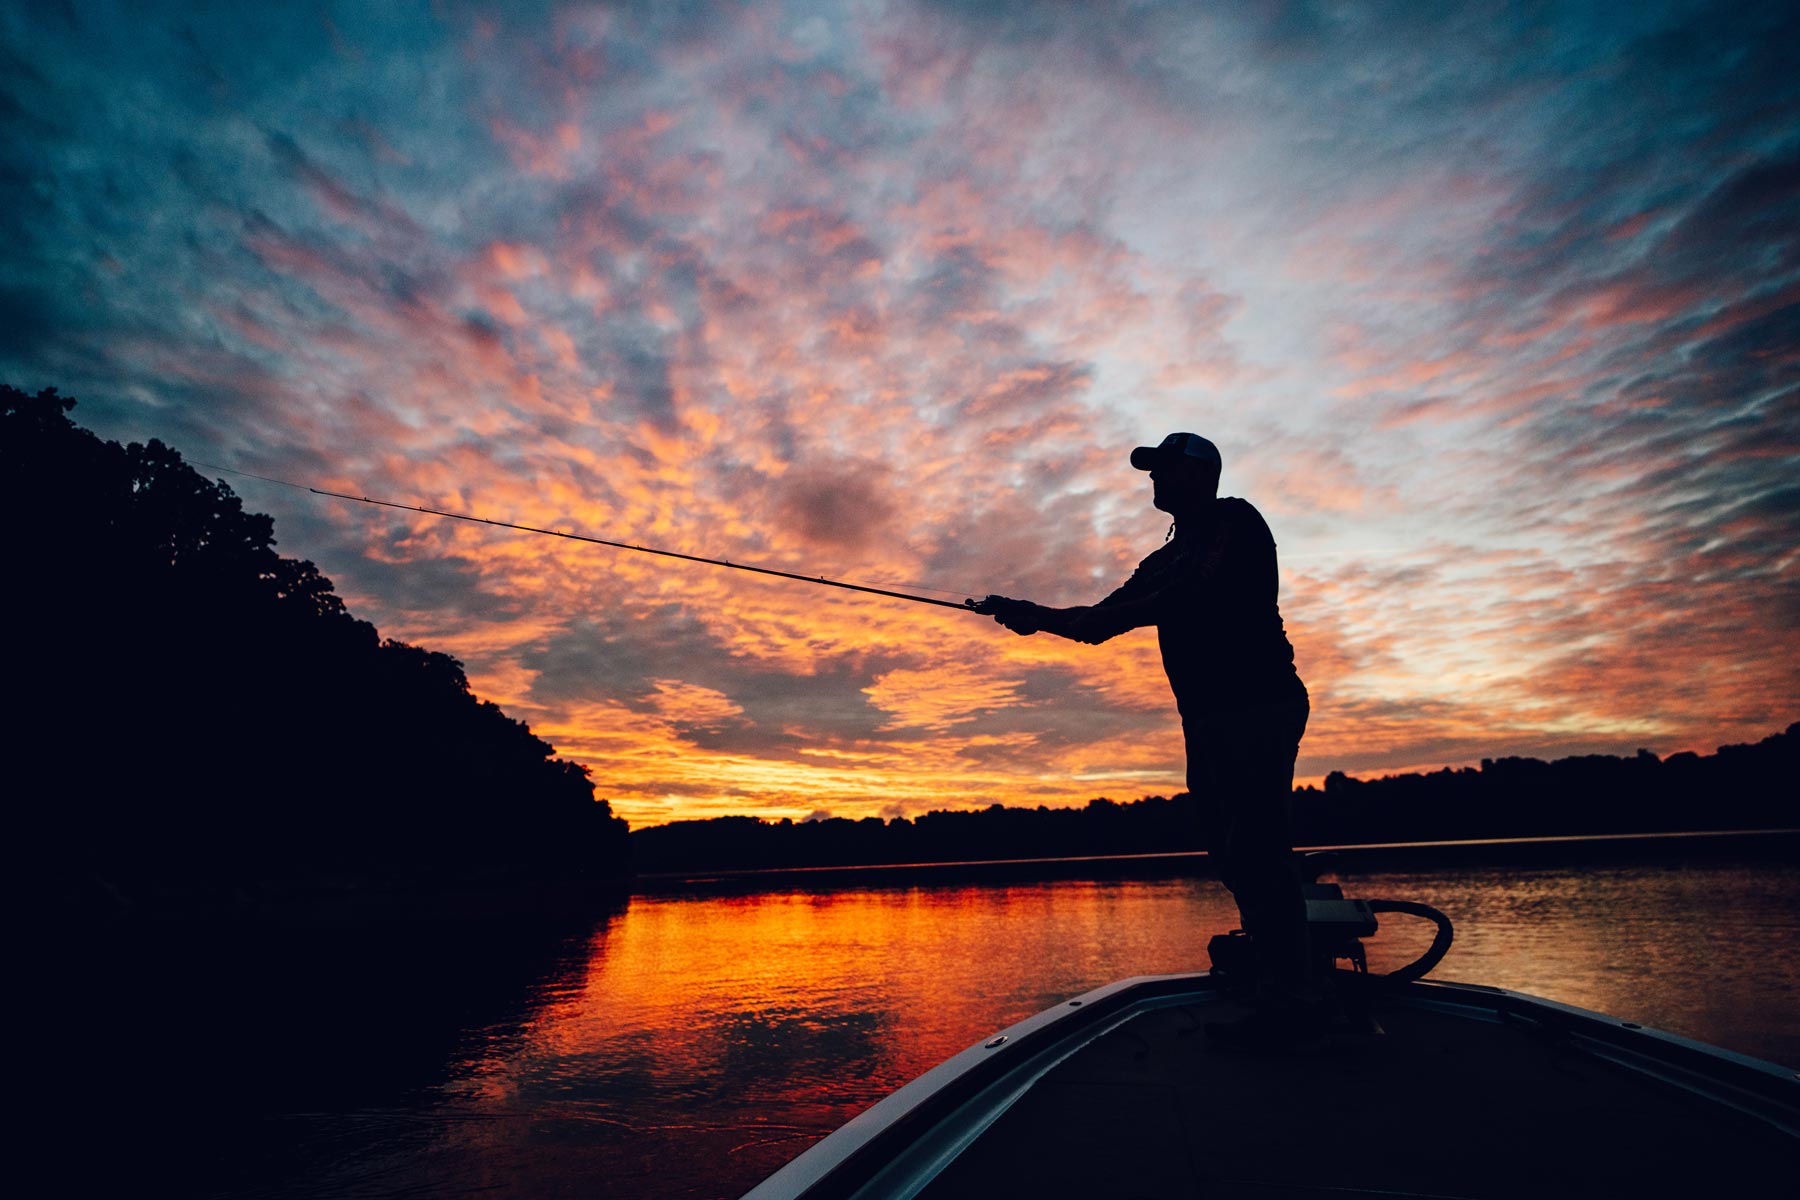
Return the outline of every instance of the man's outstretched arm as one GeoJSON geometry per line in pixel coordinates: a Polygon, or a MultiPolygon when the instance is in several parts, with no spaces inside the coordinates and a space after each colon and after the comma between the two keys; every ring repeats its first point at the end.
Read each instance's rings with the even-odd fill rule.
{"type": "Polygon", "coordinates": [[[1058,609],[996,595],[968,603],[976,611],[994,616],[997,621],[1018,634],[1048,632],[1088,644],[1099,644],[1132,629],[1161,624],[1168,615],[1186,613],[1209,587],[1212,576],[1238,535],[1228,523],[1212,533],[1204,553],[1170,559],[1170,545],[1151,555],[1126,582],[1094,605],[1058,609]]]}
{"type": "Polygon", "coordinates": [[[1157,623],[1158,596],[1153,594],[1137,599],[1114,601],[1112,596],[1100,604],[1058,609],[1000,596],[991,596],[969,603],[973,611],[992,616],[1000,624],[1020,635],[1046,632],[1088,644],[1099,644],[1129,630],[1157,623]]]}

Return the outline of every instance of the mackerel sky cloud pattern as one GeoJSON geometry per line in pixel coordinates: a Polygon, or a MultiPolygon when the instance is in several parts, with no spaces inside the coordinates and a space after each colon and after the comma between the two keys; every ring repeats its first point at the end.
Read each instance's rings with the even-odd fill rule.
{"type": "MultiPolygon", "coordinates": [[[[1256,501],[1282,543],[1283,605],[1315,703],[1300,775],[1428,768],[1502,754],[1703,750],[1785,727],[1800,700],[1800,64],[1793,6],[868,3],[149,6],[15,4],[0,19],[0,378],[78,395],[77,418],[109,438],[161,437],[198,460],[331,488],[885,585],[1087,603],[1114,587],[1166,529],[1125,453],[1176,428],[1205,431],[1225,453],[1224,490],[1256,501]]],[[[1149,630],[1095,648],[1011,635],[976,617],[335,502],[227,476],[383,632],[463,657],[476,687],[593,769],[602,794],[636,824],[727,813],[880,815],[994,801],[1053,804],[1178,790],[1180,737],[1149,630]]]]}

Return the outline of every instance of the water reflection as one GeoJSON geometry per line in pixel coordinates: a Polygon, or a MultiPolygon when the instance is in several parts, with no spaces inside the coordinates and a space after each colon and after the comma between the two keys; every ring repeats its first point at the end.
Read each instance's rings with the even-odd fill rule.
{"type": "MultiPolygon", "coordinates": [[[[1194,967],[1203,961],[1204,934],[1233,912],[1225,894],[1209,884],[1178,880],[1155,883],[1063,883],[1026,887],[771,894],[697,899],[639,898],[590,964],[583,987],[548,1006],[524,1037],[462,1083],[459,1097],[472,1107],[529,1113],[534,1124],[584,1128],[590,1143],[611,1142],[616,1152],[598,1176],[615,1195],[734,1196],[829,1130],[982,1034],[1114,976],[1194,967]]],[[[508,1157],[503,1147],[488,1145],[485,1155],[508,1157]]]]}
{"type": "MultiPolygon", "coordinates": [[[[1224,891],[1210,881],[1169,880],[639,899],[593,961],[582,989],[554,1003],[498,1069],[513,1102],[549,1121],[615,1123],[601,1135],[621,1151],[602,1176],[616,1195],[731,1196],[899,1085],[988,1033],[1081,991],[1123,976],[1202,967],[1205,936],[1229,925],[1236,913],[1224,891]]],[[[1663,867],[1395,873],[1343,880],[1351,893],[1423,899],[1456,915],[1460,939],[1439,974],[1546,994],[1770,1057],[1798,1049],[1792,994],[1800,968],[1800,880],[1791,868],[1663,867]],[[1715,936],[1721,927],[1736,931],[1727,947],[1715,936]]],[[[1429,929],[1390,918],[1390,931],[1372,947],[1375,969],[1398,965],[1421,951],[1429,929]]]]}
{"type": "Polygon", "coordinates": [[[102,1132],[107,1151],[68,1164],[75,1192],[131,1191],[204,1195],[369,1194],[384,1179],[404,1177],[442,1133],[434,1099],[480,1057],[521,1040],[543,1008],[565,993],[566,976],[585,969],[596,940],[594,919],[573,923],[537,920],[412,922],[302,929],[246,925],[157,927],[65,944],[47,974],[66,990],[51,1027],[60,1033],[51,1086],[72,1126],[102,1132]]]}
{"type": "MultiPolygon", "coordinates": [[[[1121,977],[1202,967],[1206,936],[1233,923],[1230,897],[1210,880],[1139,880],[634,899],[627,910],[576,928],[535,924],[379,933],[175,939],[110,949],[68,1010],[81,1055],[66,1073],[78,1116],[125,1146],[134,1190],[262,1196],[608,1195],[618,1197],[732,1197],[890,1090],[991,1032],[1074,994],[1121,977]]],[[[1783,1061],[1800,1060],[1800,871],[1790,865],[1664,864],[1625,867],[1418,871],[1342,879],[1350,894],[1426,900],[1456,917],[1459,938],[1438,976],[1519,988],[1783,1061]]],[[[1391,917],[1370,953],[1375,969],[1397,965],[1422,949],[1429,930],[1391,917]]]]}
{"type": "MultiPolygon", "coordinates": [[[[1421,898],[1455,916],[1458,941],[1434,977],[1506,987],[1537,994],[1790,1065],[1800,1064],[1800,869],[1791,864],[1662,863],[1574,868],[1563,866],[1513,871],[1502,881],[1491,872],[1421,871],[1344,878],[1347,893],[1421,898]]],[[[1387,970],[1416,955],[1430,938],[1428,926],[1386,919],[1383,936],[1370,947],[1371,970],[1387,970]]]]}

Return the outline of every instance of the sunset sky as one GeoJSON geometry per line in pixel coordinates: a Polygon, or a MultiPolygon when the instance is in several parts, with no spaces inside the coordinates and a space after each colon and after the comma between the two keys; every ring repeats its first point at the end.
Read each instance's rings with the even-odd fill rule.
{"type": "MultiPolygon", "coordinates": [[[[1314,705],[1300,777],[1457,766],[1495,755],[1698,750],[1767,736],[1800,716],[1800,11],[1790,4],[807,3],[471,4],[13,4],[0,12],[0,381],[76,395],[75,419],[110,439],[162,438],[193,459],[283,480],[886,586],[1085,604],[1110,591],[1166,532],[1129,448],[1194,429],[1222,447],[1225,493],[1254,501],[1280,542],[1283,610],[1314,705]]],[[[592,770],[599,792],[635,825],[722,814],[888,816],[950,806],[1125,799],[1180,789],[1182,741],[1150,629],[1096,647],[1013,635],[974,615],[404,514],[209,470],[274,520],[282,553],[313,560],[384,634],[458,655],[477,690],[592,770]]]]}

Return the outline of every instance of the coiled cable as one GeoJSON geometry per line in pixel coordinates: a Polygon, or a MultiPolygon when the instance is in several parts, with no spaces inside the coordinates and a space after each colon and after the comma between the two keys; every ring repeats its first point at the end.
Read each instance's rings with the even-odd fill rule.
{"type": "Polygon", "coordinates": [[[1382,980],[1396,982],[1410,982],[1422,978],[1438,965],[1450,948],[1454,935],[1453,926],[1448,916],[1431,906],[1412,901],[1373,899],[1365,902],[1371,914],[1396,913],[1422,917],[1432,921],[1436,928],[1431,944],[1424,953],[1407,965],[1379,976],[1382,980]]]}

